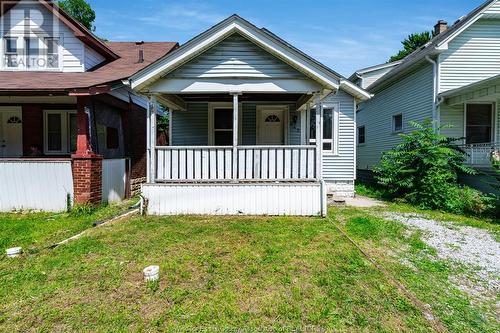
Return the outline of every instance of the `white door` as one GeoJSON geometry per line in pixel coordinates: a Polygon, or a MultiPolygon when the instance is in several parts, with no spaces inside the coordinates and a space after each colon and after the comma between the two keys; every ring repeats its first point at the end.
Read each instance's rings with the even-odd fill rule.
{"type": "Polygon", "coordinates": [[[0,109],[0,157],[7,158],[17,158],[23,156],[22,137],[22,113],[21,108],[12,108],[8,108],[0,109]]]}
{"type": "Polygon", "coordinates": [[[267,109],[265,108],[261,108],[259,114],[259,123],[258,144],[263,145],[282,145],[285,143],[284,138],[284,120],[285,113],[283,109],[271,108],[267,109]]]}

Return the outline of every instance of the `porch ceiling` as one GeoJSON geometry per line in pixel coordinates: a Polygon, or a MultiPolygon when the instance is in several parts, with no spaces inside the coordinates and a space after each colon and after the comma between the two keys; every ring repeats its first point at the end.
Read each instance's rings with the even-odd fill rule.
{"type": "MultiPolygon", "coordinates": [[[[305,95],[301,94],[243,94],[239,96],[239,102],[267,102],[265,101],[274,102],[297,102],[305,95]]],[[[200,101],[207,102],[233,102],[233,97],[227,93],[225,94],[192,94],[178,95],[176,96],[186,102],[196,102],[200,101]]]]}

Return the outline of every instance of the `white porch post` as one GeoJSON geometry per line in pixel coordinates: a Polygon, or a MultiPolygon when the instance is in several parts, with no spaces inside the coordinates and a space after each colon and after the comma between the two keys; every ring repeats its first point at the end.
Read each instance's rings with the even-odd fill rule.
{"type": "Polygon", "coordinates": [[[316,155],[317,171],[317,178],[319,181],[323,180],[322,167],[323,143],[323,116],[322,103],[320,94],[316,94],[315,98],[316,110],[315,108],[316,114],[316,149],[317,157],[316,155]]]}
{"type": "Polygon", "coordinates": [[[147,150],[146,154],[147,162],[146,170],[147,178],[147,183],[151,183],[151,167],[150,169],[151,161],[151,142],[150,138],[151,130],[150,132],[151,124],[151,111],[152,105],[151,98],[149,95],[148,99],[147,108],[147,113],[146,134],[146,140],[147,150]]]}
{"type": "Polygon", "coordinates": [[[157,118],[156,120],[157,112],[157,100],[155,96],[150,96],[148,106],[148,128],[147,133],[148,139],[148,161],[147,165],[148,179],[148,183],[155,183],[157,178],[156,171],[156,128],[157,118]]]}
{"type": "Polygon", "coordinates": [[[239,98],[240,92],[232,92],[233,100],[233,148],[232,146],[233,151],[233,155],[232,178],[235,182],[238,178],[238,152],[237,148],[238,146],[239,130],[238,132],[239,126],[239,98]]]}

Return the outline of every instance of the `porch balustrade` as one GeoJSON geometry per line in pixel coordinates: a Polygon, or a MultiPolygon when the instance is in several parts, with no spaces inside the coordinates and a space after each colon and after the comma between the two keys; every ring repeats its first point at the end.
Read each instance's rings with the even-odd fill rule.
{"type": "Polygon", "coordinates": [[[317,179],[317,161],[316,157],[317,151],[316,146],[237,146],[236,151],[236,159],[231,145],[226,147],[156,147],[156,181],[161,182],[205,181],[209,182],[224,181],[313,181],[317,179]]]}
{"type": "Polygon", "coordinates": [[[493,152],[499,154],[500,150],[500,143],[486,143],[482,144],[470,144],[458,146],[467,154],[465,163],[470,166],[483,167],[487,167],[491,166],[493,152]]]}

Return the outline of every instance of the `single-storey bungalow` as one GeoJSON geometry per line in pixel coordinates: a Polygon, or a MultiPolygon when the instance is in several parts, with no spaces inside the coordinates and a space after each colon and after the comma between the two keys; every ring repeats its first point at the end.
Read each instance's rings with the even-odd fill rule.
{"type": "Polygon", "coordinates": [[[149,99],[147,155],[147,183],[142,186],[143,208],[150,214],[326,215],[326,199],[328,193],[339,196],[353,196],[356,173],[356,109],[358,103],[368,100],[371,95],[339,74],[288,43],[265,28],[259,28],[237,15],[233,15],[131,76],[127,83],[130,88],[149,99]],[[154,138],[156,131],[156,108],[159,103],[170,111],[170,141],[168,146],[157,146],[154,138]]]}

